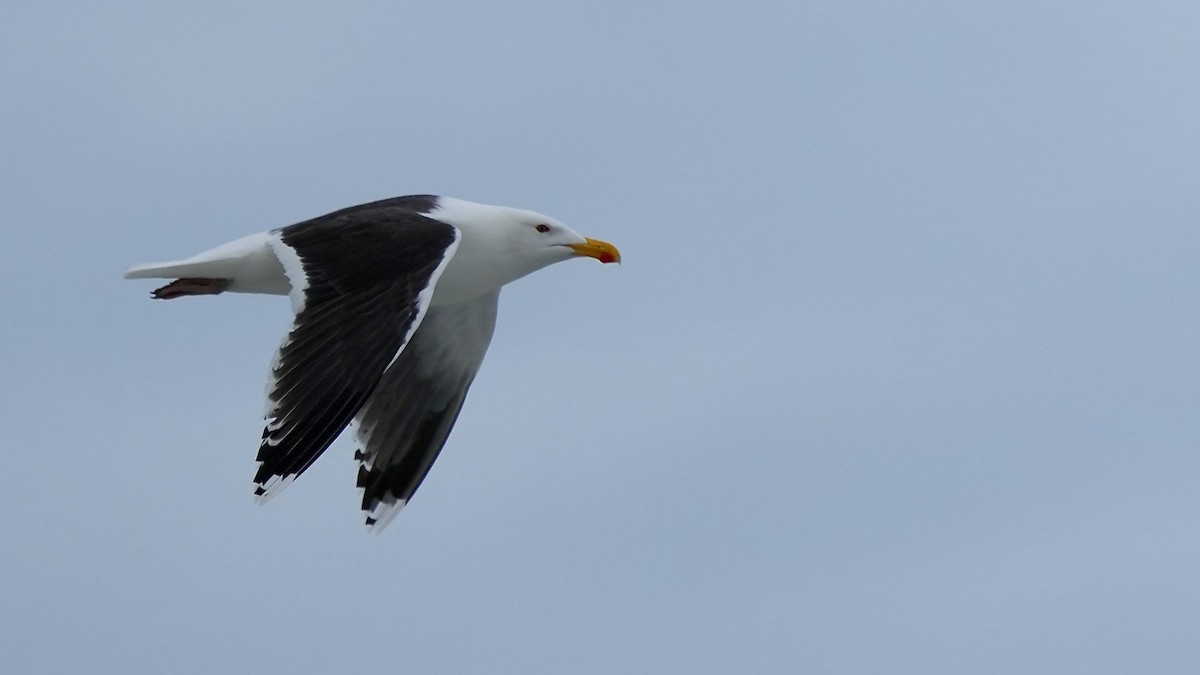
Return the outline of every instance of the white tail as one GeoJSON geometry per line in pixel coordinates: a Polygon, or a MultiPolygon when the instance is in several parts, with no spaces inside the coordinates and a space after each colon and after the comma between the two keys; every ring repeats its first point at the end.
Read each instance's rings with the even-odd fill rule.
{"type": "Polygon", "coordinates": [[[185,278],[225,279],[232,281],[227,290],[235,292],[261,293],[287,295],[291,289],[282,266],[270,246],[271,233],[259,233],[228,243],[184,260],[136,265],[128,269],[123,276],[127,279],[158,278],[172,279],[185,278]]]}
{"type": "Polygon", "coordinates": [[[172,262],[141,264],[130,268],[124,273],[124,278],[129,279],[158,278],[167,279],[191,277],[210,278],[228,278],[231,271],[229,261],[199,262],[176,261],[172,262]]]}

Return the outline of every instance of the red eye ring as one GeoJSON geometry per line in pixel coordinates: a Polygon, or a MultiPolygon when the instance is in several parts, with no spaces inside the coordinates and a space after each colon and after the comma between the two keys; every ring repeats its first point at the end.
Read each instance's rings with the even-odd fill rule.
{"type": "Polygon", "coordinates": [[[540,233],[545,233],[550,231],[550,226],[544,223],[536,225],[535,229],[540,233]]]}

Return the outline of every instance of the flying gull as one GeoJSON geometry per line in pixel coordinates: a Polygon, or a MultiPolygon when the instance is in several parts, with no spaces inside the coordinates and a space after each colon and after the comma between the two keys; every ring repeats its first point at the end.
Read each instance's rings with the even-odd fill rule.
{"type": "Polygon", "coordinates": [[[478,204],[442,196],[420,195],[393,198],[351,207],[310,220],[243,238],[181,261],[134,266],[124,277],[175,279],[151,294],[159,300],[231,292],[289,295],[295,318],[274,357],[269,374],[266,422],[257,456],[256,497],[265,501],[301,475],[353,420],[357,421],[358,485],[368,526],[378,531],[412,498],[445,443],[492,336],[501,286],[556,262],[583,255],[607,263],[620,261],[619,251],[609,243],[583,237],[555,219],[526,210],[478,204]]]}

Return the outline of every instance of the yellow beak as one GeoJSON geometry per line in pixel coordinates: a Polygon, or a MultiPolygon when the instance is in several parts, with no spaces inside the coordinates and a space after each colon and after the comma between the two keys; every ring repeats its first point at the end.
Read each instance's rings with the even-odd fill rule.
{"type": "Polygon", "coordinates": [[[589,238],[585,238],[585,242],[580,244],[573,244],[569,245],[575,254],[585,256],[592,257],[603,263],[620,263],[621,259],[620,253],[616,247],[606,242],[589,238]]]}

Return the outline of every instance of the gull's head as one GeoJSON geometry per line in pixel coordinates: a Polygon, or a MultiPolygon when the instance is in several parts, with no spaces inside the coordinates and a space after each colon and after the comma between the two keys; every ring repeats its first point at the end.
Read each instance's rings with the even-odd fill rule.
{"type": "Polygon", "coordinates": [[[579,256],[595,258],[602,263],[620,263],[620,253],[612,244],[583,236],[556,219],[535,212],[512,209],[504,226],[514,255],[543,261],[547,264],[579,256]]]}
{"type": "Polygon", "coordinates": [[[605,263],[620,263],[620,253],[612,244],[583,236],[556,219],[531,211],[507,207],[484,205],[450,198],[440,197],[437,208],[428,215],[456,226],[462,233],[462,239],[455,257],[485,265],[484,258],[492,264],[497,264],[496,256],[500,256],[511,280],[558,262],[577,257],[590,257],[605,263]]]}

